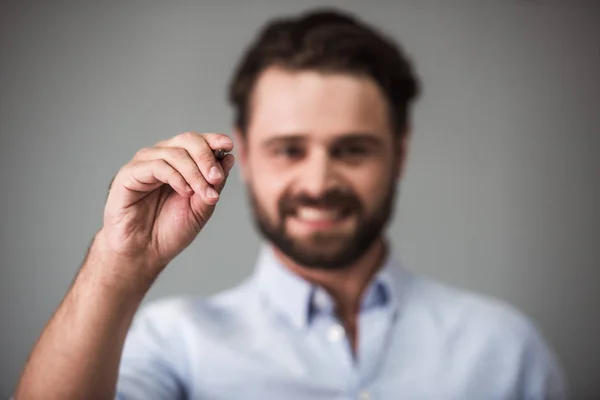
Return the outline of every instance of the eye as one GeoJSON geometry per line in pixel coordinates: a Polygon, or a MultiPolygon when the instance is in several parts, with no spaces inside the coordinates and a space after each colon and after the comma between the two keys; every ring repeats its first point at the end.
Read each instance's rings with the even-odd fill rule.
{"type": "Polygon", "coordinates": [[[348,144],[335,149],[332,152],[335,157],[344,158],[355,158],[362,157],[368,155],[370,151],[368,147],[364,145],[356,144],[348,144]]]}
{"type": "Polygon", "coordinates": [[[275,155],[277,156],[294,159],[301,158],[304,154],[304,149],[299,145],[293,144],[288,145],[284,145],[280,146],[275,149],[275,155]]]}

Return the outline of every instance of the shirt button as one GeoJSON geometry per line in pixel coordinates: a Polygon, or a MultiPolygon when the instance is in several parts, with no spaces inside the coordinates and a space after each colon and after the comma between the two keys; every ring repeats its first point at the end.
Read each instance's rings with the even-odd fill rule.
{"type": "Polygon", "coordinates": [[[328,303],[327,299],[325,295],[322,291],[319,290],[315,292],[314,297],[314,303],[316,307],[320,310],[323,310],[327,308],[328,303]]]}
{"type": "Polygon", "coordinates": [[[343,327],[339,325],[334,325],[329,329],[328,336],[329,340],[333,342],[337,342],[338,341],[344,337],[345,332],[343,327]]]}
{"type": "Polygon", "coordinates": [[[366,391],[362,391],[359,395],[359,400],[370,400],[371,398],[368,392],[366,391]]]}

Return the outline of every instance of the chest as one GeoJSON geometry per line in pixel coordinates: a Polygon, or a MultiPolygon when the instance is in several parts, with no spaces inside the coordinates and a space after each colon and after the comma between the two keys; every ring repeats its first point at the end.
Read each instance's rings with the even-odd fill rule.
{"type": "Polygon", "coordinates": [[[491,363],[483,371],[478,363],[462,357],[444,339],[433,334],[415,334],[392,325],[381,323],[382,319],[364,320],[357,332],[357,352],[353,352],[343,328],[334,321],[320,320],[308,330],[293,331],[282,329],[261,330],[199,341],[190,347],[188,377],[190,399],[261,399],[265,400],[276,399],[365,399],[463,399],[470,398],[505,399],[507,389],[499,372],[495,375],[491,363]]]}

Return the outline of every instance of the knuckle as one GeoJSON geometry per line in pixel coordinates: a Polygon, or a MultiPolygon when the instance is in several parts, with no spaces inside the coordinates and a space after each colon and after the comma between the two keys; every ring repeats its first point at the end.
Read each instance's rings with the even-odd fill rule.
{"type": "Polygon", "coordinates": [[[167,156],[168,157],[169,157],[176,160],[183,160],[187,158],[189,158],[189,156],[186,150],[182,148],[177,147],[174,147],[165,149],[167,156]]]}
{"type": "Polygon", "coordinates": [[[170,139],[164,139],[155,143],[153,147],[156,148],[164,147],[168,145],[170,139]]]}
{"type": "Polygon", "coordinates": [[[199,168],[194,168],[191,172],[191,178],[196,181],[204,181],[204,177],[202,173],[197,169],[199,168]]]}
{"type": "Polygon", "coordinates": [[[182,179],[179,173],[173,169],[171,168],[167,171],[166,172],[166,177],[169,182],[178,182],[182,179]]]}
{"type": "Polygon", "coordinates": [[[126,164],[120,168],[116,174],[113,179],[113,184],[119,182],[125,176],[127,176],[131,174],[131,170],[137,163],[133,162],[129,162],[131,163],[126,164]]]}
{"type": "Polygon", "coordinates": [[[154,159],[156,160],[152,160],[149,164],[153,169],[164,169],[169,166],[168,165],[163,159],[154,159]]]}
{"type": "Polygon", "coordinates": [[[119,171],[115,176],[112,183],[112,187],[121,186],[125,186],[129,185],[134,182],[134,172],[132,164],[128,164],[119,171]]]}
{"type": "Polygon", "coordinates": [[[200,153],[198,157],[200,162],[202,163],[202,165],[208,166],[212,166],[217,164],[215,157],[213,153],[210,149],[207,149],[207,150],[200,153]]]}
{"type": "Polygon", "coordinates": [[[149,149],[147,148],[143,148],[141,149],[140,149],[135,153],[133,158],[136,159],[140,159],[144,158],[144,156],[148,153],[149,149]]]}
{"type": "Polygon", "coordinates": [[[199,135],[195,132],[189,131],[179,134],[178,137],[178,138],[184,141],[186,141],[195,140],[198,136],[199,135]]]}

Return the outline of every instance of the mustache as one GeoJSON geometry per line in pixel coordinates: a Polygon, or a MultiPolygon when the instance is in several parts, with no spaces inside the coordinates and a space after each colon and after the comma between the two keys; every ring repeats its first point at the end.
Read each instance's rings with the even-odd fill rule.
{"type": "Polygon", "coordinates": [[[287,194],[282,197],[279,202],[279,207],[280,215],[284,216],[294,214],[299,207],[332,208],[342,209],[348,211],[361,209],[361,202],[355,194],[349,191],[335,189],[327,192],[317,198],[312,197],[306,194],[301,194],[294,196],[287,194]]]}

